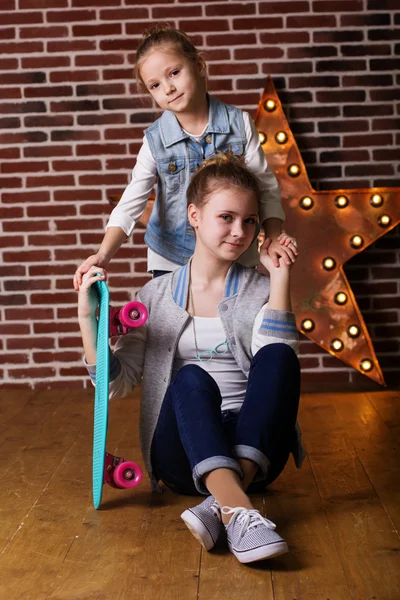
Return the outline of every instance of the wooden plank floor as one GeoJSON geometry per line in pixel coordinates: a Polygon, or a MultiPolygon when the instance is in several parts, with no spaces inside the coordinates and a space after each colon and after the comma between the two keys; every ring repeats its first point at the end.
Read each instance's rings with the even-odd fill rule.
{"type": "MultiPolygon", "coordinates": [[[[284,473],[265,494],[254,497],[255,506],[278,525],[278,530],[288,541],[290,554],[249,566],[240,565],[228,551],[222,539],[211,553],[205,553],[180,520],[180,513],[199,499],[178,496],[167,490],[163,495],[151,493],[147,478],[134,490],[104,489],[102,510],[94,511],[91,500],[92,391],[2,391],[0,406],[0,472],[2,483],[0,490],[0,598],[10,600],[129,600],[136,599],[156,600],[399,600],[400,596],[400,446],[400,394],[396,392],[303,395],[301,403],[300,420],[308,456],[302,469],[297,471],[291,458],[284,473]]],[[[137,437],[138,396],[115,401],[111,405],[108,447],[110,451],[141,462],[137,437]]]]}

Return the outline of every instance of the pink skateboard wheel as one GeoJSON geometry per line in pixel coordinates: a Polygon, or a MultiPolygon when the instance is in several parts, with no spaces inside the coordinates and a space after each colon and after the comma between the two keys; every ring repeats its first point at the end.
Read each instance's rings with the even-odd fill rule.
{"type": "Polygon", "coordinates": [[[135,301],[133,301],[128,303],[122,307],[119,313],[119,319],[122,325],[128,328],[137,328],[142,326],[147,320],[148,316],[148,312],[146,307],[142,303],[135,301]]]}
{"type": "Polygon", "coordinates": [[[143,476],[142,471],[139,465],[131,461],[127,461],[123,462],[116,466],[113,472],[113,479],[116,485],[120,488],[132,488],[137,486],[141,481],[143,476]]]}

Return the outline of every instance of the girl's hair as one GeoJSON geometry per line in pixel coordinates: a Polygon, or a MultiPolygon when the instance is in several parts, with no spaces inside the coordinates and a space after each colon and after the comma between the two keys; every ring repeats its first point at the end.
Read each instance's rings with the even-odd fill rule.
{"type": "Polygon", "coordinates": [[[207,203],[209,195],[213,192],[222,188],[231,187],[235,187],[247,190],[253,192],[258,202],[260,195],[260,189],[257,179],[251,170],[244,165],[240,157],[236,156],[233,152],[229,151],[225,153],[220,153],[213,157],[204,161],[200,166],[195,174],[192,178],[187,190],[187,199],[188,205],[193,204],[198,207],[202,207],[207,203]]]}
{"type": "Polygon", "coordinates": [[[192,43],[186,34],[180,30],[171,28],[168,23],[160,23],[144,31],[142,37],[142,41],[137,49],[135,69],[136,86],[139,93],[144,93],[148,91],[140,75],[140,66],[147,54],[155,48],[166,47],[173,47],[176,51],[184,56],[195,65],[199,68],[200,73],[206,75],[206,66],[203,58],[200,53],[192,43]]]}

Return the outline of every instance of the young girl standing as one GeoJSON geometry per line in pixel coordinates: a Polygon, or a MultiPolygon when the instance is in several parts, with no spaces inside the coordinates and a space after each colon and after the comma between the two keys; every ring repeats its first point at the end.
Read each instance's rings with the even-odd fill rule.
{"type": "MultiPolygon", "coordinates": [[[[188,219],[195,232],[194,255],[186,265],[145,285],[137,297],[149,309],[149,319],[145,326],[118,340],[110,361],[110,397],[126,395],[136,385],[143,383],[140,428],[142,451],[146,467],[154,485],[161,480],[175,492],[191,495],[202,494],[208,496],[201,504],[184,512],[181,516],[191,531],[208,551],[214,546],[224,525],[229,547],[242,564],[286,553],[288,544],[275,532],[275,525],[254,509],[247,492],[261,491],[281,473],[291,452],[300,468],[304,454],[297,421],[300,381],[299,364],[297,356],[298,340],[294,314],[290,311],[289,268],[281,257],[278,269],[266,251],[271,240],[266,240],[260,252],[261,263],[270,272],[270,278],[235,262],[249,247],[257,230],[260,193],[255,175],[238,161],[221,154],[205,162],[188,187],[188,219]]],[[[91,287],[95,281],[106,276],[104,269],[93,265],[84,276],[79,293],[79,318],[88,371],[95,382],[96,342],[95,295],[91,287]]]]}
{"type": "MultiPolygon", "coordinates": [[[[268,251],[277,267],[281,256],[288,265],[298,254],[292,238],[280,232],[284,217],[276,178],[268,168],[256,128],[248,113],[225,104],[206,93],[206,66],[203,59],[184,33],[160,25],[144,33],[144,40],[138,49],[136,61],[136,79],[140,91],[147,91],[164,112],[146,131],[131,181],[109,219],[105,236],[98,252],[87,259],[79,266],[74,277],[74,288],[78,290],[83,274],[93,265],[106,267],[125,239],[129,236],[143,212],[157,178],[158,182],[155,204],[147,227],[145,239],[148,246],[148,269],[156,275],[162,272],[173,270],[189,261],[194,249],[194,234],[187,218],[186,191],[191,177],[203,160],[229,149],[236,155],[243,157],[245,163],[257,176],[261,191],[259,216],[266,235],[271,241],[268,251]]],[[[241,262],[253,267],[259,263],[256,241],[241,262]]]]}

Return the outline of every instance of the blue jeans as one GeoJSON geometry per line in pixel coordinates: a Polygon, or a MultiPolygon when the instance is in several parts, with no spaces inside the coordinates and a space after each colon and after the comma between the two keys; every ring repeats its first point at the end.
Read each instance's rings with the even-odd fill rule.
{"type": "Polygon", "coordinates": [[[222,398],[217,384],[207,372],[197,365],[187,365],[180,369],[169,386],[163,401],[152,443],[151,454],[154,475],[174,491],[186,495],[210,494],[202,481],[204,474],[218,468],[230,468],[242,478],[243,474],[238,459],[243,458],[250,459],[258,465],[256,476],[248,488],[249,492],[260,491],[277,478],[284,468],[296,438],[295,430],[300,392],[300,368],[297,356],[288,345],[280,343],[268,345],[260,349],[252,359],[245,399],[239,411],[221,411],[222,398]]]}

